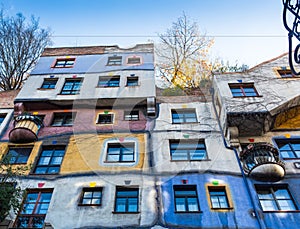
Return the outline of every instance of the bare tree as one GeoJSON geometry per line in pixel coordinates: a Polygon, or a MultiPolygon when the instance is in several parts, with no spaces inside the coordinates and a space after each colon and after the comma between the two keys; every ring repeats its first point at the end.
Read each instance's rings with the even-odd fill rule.
{"type": "Polygon", "coordinates": [[[213,42],[213,40],[201,34],[200,33],[197,23],[192,21],[184,14],[175,21],[171,28],[167,30],[165,34],[159,34],[160,40],[161,42],[156,50],[157,57],[159,60],[159,68],[161,76],[168,80],[171,83],[184,87],[197,87],[202,79],[208,78],[211,76],[211,72],[213,65],[209,63],[207,53],[213,42]]]}
{"type": "Polygon", "coordinates": [[[2,9],[0,13],[0,89],[5,90],[10,90],[19,89],[26,78],[26,74],[32,69],[37,60],[40,56],[45,47],[51,44],[50,33],[48,29],[46,30],[39,27],[39,21],[32,17],[30,22],[27,24],[25,17],[20,13],[13,17],[5,16],[2,9]]]}

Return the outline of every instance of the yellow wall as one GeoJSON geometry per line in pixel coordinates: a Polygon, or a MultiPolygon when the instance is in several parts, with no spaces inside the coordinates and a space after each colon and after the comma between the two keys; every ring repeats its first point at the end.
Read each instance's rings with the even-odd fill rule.
{"type": "Polygon", "coordinates": [[[141,170],[147,166],[146,151],[147,136],[144,133],[140,134],[134,134],[130,133],[124,134],[120,133],[116,134],[113,133],[109,134],[85,134],[75,135],[71,137],[66,152],[62,165],[60,174],[64,174],[78,172],[105,171],[118,171],[141,170]],[[110,139],[120,139],[118,138],[124,139],[133,138],[137,139],[139,146],[139,161],[133,166],[121,166],[117,163],[110,163],[106,166],[99,164],[101,153],[104,153],[103,148],[105,144],[105,140],[110,139]]]}
{"type": "Polygon", "coordinates": [[[274,127],[274,129],[296,129],[300,128],[300,107],[294,107],[296,108],[292,108],[285,112],[278,114],[275,120],[274,127]]]}
{"type": "Polygon", "coordinates": [[[24,166],[28,166],[28,170],[27,168],[23,175],[27,175],[31,172],[34,163],[37,158],[39,151],[40,147],[42,143],[41,141],[37,142],[28,144],[14,144],[6,142],[0,143],[0,157],[5,156],[9,149],[9,147],[33,147],[30,155],[28,159],[27,164],[17,164],[12,167],[24,166]]]}

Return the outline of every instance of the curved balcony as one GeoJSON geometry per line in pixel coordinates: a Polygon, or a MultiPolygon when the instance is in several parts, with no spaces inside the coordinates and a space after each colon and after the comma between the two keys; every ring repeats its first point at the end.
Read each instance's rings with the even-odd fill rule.
{"type": "Polygon", "coordinates": [[[270,144],[264,143],[258,144],[251,144],[246,147],[240,154],[240,158],[243,164],[243,169],[251,178],[262,181],[276,181],[280,180],[284,177],[285,173],[285,167],[284,162],[279,159],[279,153],[277,149],[270,144]]]}
{"type": "Polygon", "coordinates": [[[37,134],[39,130],[43,125],[43,123],[41,119],[37,116],[28,114],[19,115],[15,117],[15,124],[14,128],[10,131],[9,135],[9,139],[11,142],[20,143],[27,143],[32,142],[37,140],[37,134]]]}

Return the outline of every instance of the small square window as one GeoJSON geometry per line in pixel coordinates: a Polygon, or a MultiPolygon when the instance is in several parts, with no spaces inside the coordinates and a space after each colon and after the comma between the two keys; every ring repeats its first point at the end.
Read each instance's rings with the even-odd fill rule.
{"type": "Polygon", "coordinates": [[[98,87],[119,87],[120,80],[120,76],[113,76],[111,77],[103,76],[99,78],[98,87]]]}
{"type": "Polygon", "coordinates": [[[122,57],[120,56],[110,56],[112,57],[108,57],[108,61],[107,65],[111,66],[120,65],[122,64],[122,57]]]}
{"type": "Polygon", "coordinates": [[[224,186],[209,186],[208,188],[211,204],[212,209],[226,209],[230,208],[227,195],[226,190],[224,186]]]}
{"type": "Polygon", "coordinates": [[[73,66],[75,62],[75,58],[60,58],[56,59],[56,60],[53,66],[51,67],[56,68],[69,68],[73,67],[73,66]]]}
{"type": "Polygon", "coordinates": [[[196,185],[175,185],[173,186],[174,190],[175,208],[175,212],[199,212],[199,205],[197,192],[196,185]]]}
{"type": "Polygon", "coordinates": [[[255,186],[259,201],[261,205],[263,211],[294,211],[298,210],[292,197],[286,185],[257,185],[255,186]]]}
{"type": "Polygon", "coordinates": [[[197,121],[197,119],[195,109],[179,109],[173,110],[173,109],[171,110],[172,116],[172,122],[173,124],[188,123],[196,123],[197,121]]]}
{"type": "Polygon", "coordinates": [[[139,190],[138,188],[116,187],[116,191],[115,208],[115,213],[137,213],[138,211],[138,200],[139,190]]]}
{"type": "Polygon", "coordinates": [[[97,124],[112,124],[113,122],[114,115],[112,114],[100,114],[98,115],[97,124]]]}
{"type": "Polygon", "coordinates": [[[188,140],[182,139],[180,140],[170,140],[170,149],[171,157],[172,161],[198,161],[207,159],[207,155],[206,148],[203,140],[188,140]]]}
{"type": "Polygon", "coordinates": [[[10,147],[9,150],[4,159],[4,162],[6,162],[9,164],[26,164],[32,150],[32,147],[10,147]]]}
{"type": "Polygon", "coordinates": [[[129,111],[124,111],[124,120],[127,121],[138,121],[139,119],[139,111],[137,110],[133,110],[129,111]]]}
{"type": "Polygon", "coordinates": [[[54,117],[52,122],[52,126],[71,126],[73,125],[76,114],[77,113],[68,112],[64,112],[66,113],[54,113],[54,117]]]}
{"type": "Polygon", "coordinates": [[[290,69],[279,69],[281,70],[277,70],[277,71],[282,78],[294,78],[295,76],[290,69]]]}
{"type": "Polygon", "coordinates": [[[244,84],[229,84],[230,89],[233,97],[254,97],[258,96],[258,94],[253,84],[254,83],[246,83],[244,84]]]}
{"type": "Polygon", "coordinates": [[[58,174],[65,154],[65,146],[46,146],[48,147],[43,147],[42,151],[40,155],[34,171],[35,174],[58,174]]]}
{"type": "Polygon", "coordinates": [[[83,188],[81,197],[79,205],[90,206],[101,206],[102,200],[102,187],[95,187],[91,188],[83,188]]]}
{"type": "Polygon", "coordinates": [[[61,94],[64,95],[70,95],[79,94],[82,83],[82,79],[67,79],[66,78],[65,83],[62,89],[61,94]]]}
{"type": "Polygon", "coordinates": [[[59,79],[54,79],[48,78],[50,79],[44,79],[44,81],[41,87],[41,89],[54,89],[58,80],[59,79]]]}
{"type": "Polygon", "coordinates": [[[119,162],[117,163],[124,162],[134,162],[135,158],[135,156],[134,143],[130,143],[126,142],[127,143],[108,143],[107,148],[107,153],[106,162],[119,162]]]}
{"type": "Polygon", "coordinates": [[[127,82],[126,86],[138,86],[138,77],[127,77],[127,82]]]}
{"type": "Polygon", "coordinates": [[[133,65],[142,63],[141,62],[141,57],[135,56],[133,57],[128,57],[127,60],[127,64],[132,64],[133,65]]]}

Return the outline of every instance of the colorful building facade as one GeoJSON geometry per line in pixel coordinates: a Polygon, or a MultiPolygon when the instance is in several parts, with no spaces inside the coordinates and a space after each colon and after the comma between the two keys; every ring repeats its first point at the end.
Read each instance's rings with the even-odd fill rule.
{"type": "Polygon", "coordinates": [[[11,164],[30,166],[24,177],[20,177],[18,185],[26,190],[22,210],[16,215],[11,211],[3,228],[214,228],[286,228],[296,228],[299,220],[299,171],[300,166],[298,146],[298,78],[288,74],[286,55],[257,66],[247,72],[215,75],[212,90],[203,95],[167,96],[158,95],[155,84],[154,53],[153,44],[143,44],[127,49],[111,46],[64,48],[50,48],[46,49],[22,89],[14,99],[14,109],[2,106],[0,113],[5,114],[1,132],[0,153],[2,157],[8,157],[11,164]]]}

